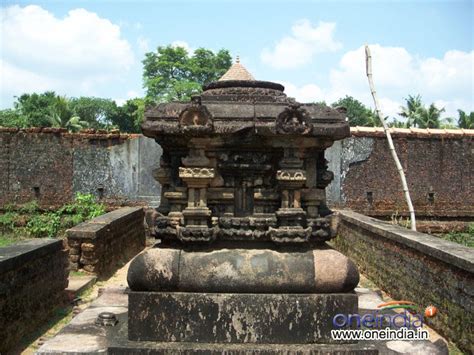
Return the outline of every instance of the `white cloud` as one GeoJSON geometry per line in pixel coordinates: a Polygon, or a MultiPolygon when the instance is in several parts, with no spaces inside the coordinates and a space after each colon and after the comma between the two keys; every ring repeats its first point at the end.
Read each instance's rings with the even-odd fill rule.
{"type": "Polygon", "coordinates": [[[318,86],[314,84],[309,84],[298,87],[297,86],[287,82],[283,82],[279,81],[285,88],[285,93],[290,97],[294,98],[300,102],[315,102],[323,100],[323,93],[322,89],[318,86]]]}
{"type": "Polygon", "coordinates": [[[139,36],[137,39],[137,43],[138,47],[141,52],[148,52],[149,50],[149,40],[146,38],[142,36],[139,36]]]}
{"type": "Polygon", "coordinates": [[[135,62],[130,45],[121,35],[120,27],[92,12],[82,9],[71,10],[64,18],[59,18],[41,7],[33,5],[22,7],[16,5],[0,9],[2,37],[1,55],[2,59],[1,66],[2,77],[1,86],[2,101],[27,91],[57,90],[71,94],[88,94],[95,87],[121,78],[124,72],[128,71],[135,62]]]}
{"type": "MultiPolygon", "coordinates": [[[[387,116],[394,117],[400,112],[400,106],[404,104],[404,99],[409,95],[421,94],[424,103],[428,105],[434,102],[440,108],[445,107],[445,116],[457,117],[457,109],[461,108],[467,111],[473,111],[474,56],[474,52],[447,51],[442,58],[420,58],[408,52],[404,47],[385,47],[374,43],[371,47],[374,80],[381,107],[382,113],[387,116]]],[[[321,96],[315,101],[326,100],[329,104],[346,95],[353,96],[369,107],[374,107],[365,72],[365,49],[361,45],[358,49],[346,52],[342,57],[337,68],[331,69],[329,77],[330,84],[324,88],[312,91],[321,96]]],[[[297,92],[296,97],[305,98],[304,92],[314,84],[307,84],[299,87],[289,85],[290,93],[297,92]]]]}
{"type": "Polygon", "coordinates": [[[456,50],[452,50],[445,53],[443,59],[429,58],[420,63],[420,68],[421,74],[429,92],[435,94],[448,91],[454,93],[459,93],[466,91],[473,93],[474,73],[474,51],[466,52],[456,50]]]}
{"type": "Polygon", "coordinates": [[[140,94],[136,91],[132,90],[128,90],[130,91],[127,91],[127,96],[130,100],[130,98],[135,98],[140,97],[140,94]]]}
{"type": "Polygon", "coordinates": [[[127,100],[145,96],[144,95],[143,90],[139,90],[141,89],[137,90],[130,90],[126,92],[126,98],[121,97],[112,99],[116,102],[116,103],[119,107],[120,106],[124,105],[127,101],[127,100]]]}
{"type": "Polygon", "coordinates": [[[194,53],[194,49],[190,47],[190,46],[187,42],[179,40],[175,40],[177,41],[173,41],[171,45],[173,47],[180,47],[185,48],[189,55],[194,53]]]}
{"type": "MultiPolygon", "coordinates": [[[[406,49],[399,47],[385,47],[375,44],[370,46],[373,59],[373,73],[375,85],[378,93],[390,98],[394,101],[401,101],[410,94],[422,94],[423,101],[427,104],[441,100],[445,103],[447,115],[456,115],[454,105],[459,104],[472,110],[472,97],[474,78],[474,51],[469,52],[455,51],[447,51],[441,59],[435,58],[420,58],[409,53],[406,49]]],[[[347,52],[342,58],[338,69],[332,71],[330,77],[332,89],[338,92],[343,91],[350,95],[359,95],[367,101],[371,101],[369,93],[365,69],[365,56],[364,47],[362,46],[355,50],[347,52]]]]}
{"type": "Polygon", "coordinates": [[[334,40],[334,32],[336,25],[335,23],[319,22],[317,26],[313,26],[309,20],[304,19],[295,23],[292,27],[290,36],[286,36],[276,43],[273,49],[264,48],[261,54],[261,60],[266,64],[278,69],[295,68],[310,63],[314,56],[319,53],[336,51],[342,47],[341,43],[334,40]]]}

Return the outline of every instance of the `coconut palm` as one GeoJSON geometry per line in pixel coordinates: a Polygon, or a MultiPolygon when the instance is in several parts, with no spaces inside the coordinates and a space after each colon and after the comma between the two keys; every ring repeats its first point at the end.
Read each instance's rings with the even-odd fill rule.
{"type": "Polygon", "coordinates": [[[400,107],[401,111],[399,114],[401,116],[407,118],[406,126],[407,128],[413,126],[418,126],[419,120],[419,110],[423,107],[421,97],[420,95],[414,96],[410,95],[405,99],[406,103],[406,107],[400,107]]]}
{"type": "Polygon", "coordinates": [[[437,108],[433,102],[428,108],[423,107],[423,106],[418,109],[418,116],[417,114],[418,122],[418,128],[440,128],[440,119],[441,115],[445,110],[444,108],[440,109],[437,108]]]}
{"type": "Polygon", "coordinates": [[[464,111],[459,109],[458,112],[459,116],[458,120],[458,124],[459,128],[470,129],[474,129],[474,112],[470,112],[469,115],[465,112],[464,111]]]}
{"type": "Polygon", "coordinates": [[[88,126],[87,122],[81,120],[79,116],[73,114],[75,113],[70,108],[69,101],[66,97],[62,96],[57,96],[53,105],[50,109],[50,113],[48,117],[50,123],[52,127],[60,127],[68,129],[69,131],[76,132],[88,126]]]}

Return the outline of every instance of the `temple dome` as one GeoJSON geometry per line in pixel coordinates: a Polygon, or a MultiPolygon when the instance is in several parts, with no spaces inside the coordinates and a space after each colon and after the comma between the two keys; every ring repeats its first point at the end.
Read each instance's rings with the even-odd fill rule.
{"type": "MultiPolygon", "coordinates": [[[[272,96],[280,98],[287,95],[283,94],[284,88],[281,84],[265,81],[256,80],[253,76],[240,62],[239,57],[237,57],[236,61],[220,79],[203,86],[203,97],[210,96],[220,96],[224,95],[241,96],[242,101],[247,101],[240,95],[249,96],[261,96],[263,95],[268,97],[272,96]]],[[[231,101],[235,101],[234,97],[231,101]]]]}
{"type": "Polygon", "coordinates": [[[237,57],[236,61],[229,69],[218,81],[230,81],[228,80],[237,81],[255,81],[255,80],[251,73],[241,64],[240,63],[239,57],[237,57]]]}

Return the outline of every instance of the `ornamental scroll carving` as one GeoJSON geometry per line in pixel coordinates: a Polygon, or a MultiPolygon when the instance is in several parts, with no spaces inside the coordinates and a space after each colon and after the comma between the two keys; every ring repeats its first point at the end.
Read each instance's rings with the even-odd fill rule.
{"type": "Polygon", "coordinates": [[[212,178],[215,176],[215,172],[213,168],[199,168],[179,167],[179,177],[182,178],[212,178]]]}
{"type": "Polygon", "coordinates": [[[303,108],[298,104],[292,104],[277,116],[276,121],[276,127],[277,133],[284,134],[308,134],[312,132],[313,127],[309,113],[303,108]]]}
{"type": "Polygon", "coordinates": [[[292,170],[278,170],[276,176],[277,180],[290,181],[306,181],[306,172],[302,170],[290,171],[292,170]]]}

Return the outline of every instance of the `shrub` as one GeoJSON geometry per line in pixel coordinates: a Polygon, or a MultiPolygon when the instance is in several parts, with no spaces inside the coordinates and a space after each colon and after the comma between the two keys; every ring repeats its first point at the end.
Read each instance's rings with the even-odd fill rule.
{"type": "Polygon", "coordinates": [[[443,239],[461,244],[470,247],[474,248],[474,223],[470,223],[468,227],[468,231],[466,233],[460,232],[454,232],[443,235],[443,239]]]}
{"type": "Polygon", "coordinates": [[[105,213],[105,206],[97,202],[95,197],[91,194],[85,194],[77,193],[73,203],[65,205],[55,212],[41,213],[40,209],[36,201],[29,202],[23,205],[14,212],[14,207],[10,205],[4,214],[0,214],[0,230],[7,232],[14,232],[21,235],[27,235],[38,238],[47,237],[52,238],[58,236],[59,233],[82,222],[99,216],[105,213]],[[20,219],[25,227],[18,227],[20,219]],[[25,226],[25,219],[27,222],[25,226]]]}
{"type": "Polygon", "coordinates": [[[7,212],[5,213],[0,215],[0,229],[3,230],[12,230],[15,226],[15,222],[16,220],[19,216],[19,214],[14,212],[7,212]]]}
{"type": "Polygon", "coordinates": [[[103,204],[97,203],[96,197],[91,194],[85,194],[77,193],[75,199],[74,203],[65,205],[61,209],[56,212],[60,214],[64,214],[73,215],[73,218],[76,224],[99,216],[105,213],[105,207],[103,204]]]}
{"type": "Polygon", "coordinates": [[[37,238],[46,237],[52,238],[56,236],[60,229],[61,225],[61,220],[60,215],[56,212],[51,212],[44,214],[38,214],[33,216],[28,222],[26,228],[27,232],[32,236],[37,238]]]}

